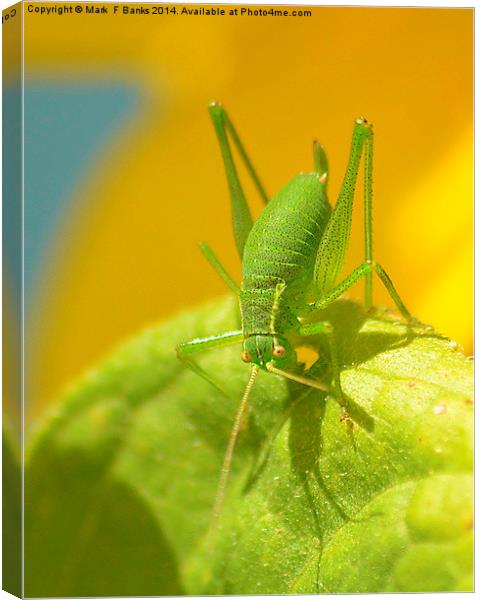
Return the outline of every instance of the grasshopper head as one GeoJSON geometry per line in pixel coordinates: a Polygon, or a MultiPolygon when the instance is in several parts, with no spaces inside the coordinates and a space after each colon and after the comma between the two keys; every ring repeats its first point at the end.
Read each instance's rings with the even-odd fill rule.
{"type": "Polygon", "coordinates": [[[285,368],[296,363],[296,355],[295,351],[289,342],[284,337],[261,334],[257,334],[245,338],[244,343],[244,349],[242,355],[242,361],[254,364],[266,370],[266,365],[270,363],[279,368],[285,368]]]}

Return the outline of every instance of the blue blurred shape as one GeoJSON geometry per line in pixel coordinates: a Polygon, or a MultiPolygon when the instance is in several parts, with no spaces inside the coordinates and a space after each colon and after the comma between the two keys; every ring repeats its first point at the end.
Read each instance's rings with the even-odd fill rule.
{"type": "Polygon", "coordinates": [[[76,186],[87,174],[125,119],[133,115],[137,105],[138,93],[136,89],[125,84],[61,84],[57,82],[51,84],[30,82],[25,86],[24,99],[24,217],[25,297],[27,305],[34,300],[38,279],[42,274],[42,262],[48,258],[46,251],[61,235],[60,228],[76,197],[74,193],[76,186]]]}
{"type": "Polygon", "coordinates": [[[4,294],[9,297],[10,309],[15,312],[19,320],[21,297],[21,241],[22,223],[21,188],[22,166],[22,146],[21,134],[22,130],[21,85],[19,81],[8,87],[4,86],[2,97],[3,127],[2,184],[3,200],[2,204],[3,216],[3,258],[4,294]]]}

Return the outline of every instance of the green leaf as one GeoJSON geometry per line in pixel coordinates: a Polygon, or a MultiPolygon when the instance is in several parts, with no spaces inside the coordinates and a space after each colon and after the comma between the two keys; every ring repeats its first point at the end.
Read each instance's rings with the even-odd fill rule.
{"type": "MultiPolygon", "coordinates": [[[[231,425],[249,374],[237,346],[198,354],[198,363],[227,390],[227,398],[176,360],[174,349],[178,342],[239,328],[236,304],[230,300],[210,304],[148,331],[115,352],[112,357],[66,394],[29,442],[26,469],[26,596],[51,596],[290,593],[472,590],[472,365],[452,342],[423,327],[412,331],[385,311],[369,317],[355,303],[336,302],[327,313],[335,327],[343,367],[342,380],[353,422],[340,422],[341,408],[326,394],[261,371],[254,385],[248,421],[240,434],[218,529],[209,529],[211,509],[231,425]]],[[[315,375],[330,381],[328,358],[320,338],[318,348],[325,360],[317,362],[315,375]]]]}
{"type": "Polygon", "coordinates": [[[3,417],[2,444],[2,509],[3,513],[2,526],[2,571],[3,575],[2,584],[2,589],[21,598],[22,592],[22,498],[21,459],[20,436],[18,432],[9,422],[6,413],[3,417]]]}

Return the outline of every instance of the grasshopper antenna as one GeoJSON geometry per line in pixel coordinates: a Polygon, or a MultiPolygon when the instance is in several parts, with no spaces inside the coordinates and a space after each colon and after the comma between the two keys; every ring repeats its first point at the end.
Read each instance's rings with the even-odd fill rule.
{"type": "Polygon", "coordinates": [[[254,382],[259,370],[258,366],[253,365],[250,376],[237,412],[233,426],[230,435],[228,444],[223,461],[221,471],[220,478],[213,508],[210,526],[210,534],[216,534],[219,519],[222,511],[228,479],[230,474],[232,459],[238,436],[245,413],[248,405],[248,401],[254,382]]]}
{"type": "Polygon", "coordinates": [[[268,371],[275,374],[308,386],[312,387],[328,392],[330,391],[330,388],[324,384],[316,380],[306,377],[288,372],[274,367],[272,363],[267,363],[266,367],[268,371]]]}

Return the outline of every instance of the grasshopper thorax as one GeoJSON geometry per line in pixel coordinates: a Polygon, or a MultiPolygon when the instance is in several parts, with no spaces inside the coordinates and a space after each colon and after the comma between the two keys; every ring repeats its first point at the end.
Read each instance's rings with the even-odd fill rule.
{"type": "Polygon", "coordinates": [[[281,368],[285,368],[290,365],[294,365],[296,361],[296,353],[292,346],[287,339],[281,336],[270,334],[253,334],[244,338],[244,348],[242,354],[242,361],[254,364],[267,371],[267,365],[272,364],[276,367],[281,368]]]}

